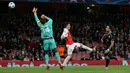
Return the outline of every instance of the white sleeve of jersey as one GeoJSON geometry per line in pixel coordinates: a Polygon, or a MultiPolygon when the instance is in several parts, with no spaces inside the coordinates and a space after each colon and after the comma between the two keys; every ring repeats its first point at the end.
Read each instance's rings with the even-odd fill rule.
{"type": "Polygon", "coordinates": [[[65,28],[61,36],[61,39],[63,39],[67,37],[68,37],[68,30],[65,28]]]}

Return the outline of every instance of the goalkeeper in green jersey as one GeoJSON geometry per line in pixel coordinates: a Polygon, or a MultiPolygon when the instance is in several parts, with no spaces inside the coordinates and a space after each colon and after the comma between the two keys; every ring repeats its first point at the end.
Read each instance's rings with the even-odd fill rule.
{"type": "Polygon", "coordinates": [[[32,12],[34,13],[34,16],[37,24],[41,31],[41,37],[43,40],[43,46],[45,55],[44,59],[45,57],[45,61],[47,66],[47,70],[51,69],[50,68],[49,64],[48,66],[49,58],[49,50],[52,50],[55,55],[55,56],[57,59],[61,69],[63,69],[63,66],[62,66],[60,57],[58,52],[56,48],[57,48],[53,35],[53,29],[52,25],[53,21],[52,19],[48,17],[43,14],[41,16],[40,21],[37,15],[37,8],[33,8],[32,12]],[[47,22],[43,21],[46,19],[47,19],[47,22]]]}

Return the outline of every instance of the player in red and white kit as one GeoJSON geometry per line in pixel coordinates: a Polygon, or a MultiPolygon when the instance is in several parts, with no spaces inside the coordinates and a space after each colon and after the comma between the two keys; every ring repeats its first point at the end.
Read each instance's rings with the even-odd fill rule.
{"type": "Polygon", "coordinates": [[[86,46],[81,43],[74,43],[70,32],[69,29],[70,31],[70,24],[66,24],[66,25],[61,36],[61,39],[65,39],[66,43],[67,51],[68,56],[66,57],[63,63],[63,66],[65,66],[72,56],[72,55],[74,48],[81,47],[84,49],[88,50],[92,52],[93,51],[95,51],[96,45],[93,49],[86,46]]]}

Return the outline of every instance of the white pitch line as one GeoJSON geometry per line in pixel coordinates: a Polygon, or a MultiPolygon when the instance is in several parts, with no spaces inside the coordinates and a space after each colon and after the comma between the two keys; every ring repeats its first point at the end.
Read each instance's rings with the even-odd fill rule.
{"type": "MultiPolygon", "coordinates": [[[[75,71],[77,72],[81,73],[79,72],[86,73],[109,73],[109,71],[75,71]]],[[[117,72],[111,72],[114,73],[119,73],[117,72]]]]}
{"type": "Polygon", "coordinates": [[[94,72],[98,73],[100,72],[100,73],[104,72],[103,73],[106,71],[77,71],[75,72],[80,72],[87,73],[85,72],[96,73],[94,72]]]}

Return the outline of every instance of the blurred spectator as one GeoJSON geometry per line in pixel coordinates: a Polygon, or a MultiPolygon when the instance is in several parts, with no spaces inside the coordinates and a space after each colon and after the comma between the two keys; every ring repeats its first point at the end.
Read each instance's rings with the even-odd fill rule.
{"type": "Polygon", "coordinates": [[[29,56],[24,56],[26,57],[22,60],[26,61],[30,61],[31,60],[27,57],[29,56]]]}
{"type": "Polygon", "coordinates": [[[59,54],[63,59],[64,57],[64,49],[65,49],[62,45],[58,45],[57,51],[58,49],[59,54]]]}
{"type": "Polygon", "coordinates": [[[128,59],[130,59],[130,53],[128,53],[128,59]]]}
{"type": "MultiPolygon", "coordinates": [[[[83,60],[93,59],[97,59],[98,60],[102,59],[102,50],[103,46],[100,46],[100,45],[100,40],[103,35],[105,32],[105,25],[109,24],[113,26],[113,31],[115,38],[115,44],[113,53],[117,56],[118,55],[122,57],[128,56],[129,59],[130,57],[130,36],[129,15],[117,13],[102,13],[102,12],[95,14],[86,14],[86,12],[84,13],[81,11],[79,11],[83,13],[74,13],[66,9],[66,11],[58,11],[50,13],[47,13],[47,15],[52,16],[52,17],[54,21],[53,25],[54,33],[54,37],[58,45],[60,44],[60,37],[63,30],[63,24],[66,22],[71,22],[71,30],[74,41],[80,42],[85,44],[90,47],[92,47],[94,41],[96,43],[99,47],[96,48],[100,50],[98,50],[94,53],[89,53],[88,51],[84,50],[78,50],[78,52],[73,51],[76,55],[77,56],[73,59],[81,60],[79,59],[83,58],[83,60]],[[67,11],[67,15],[66,13],[67,11]]],[[[33,61],[36,60],[42,60],[45,58],[43,57],[44,53],[42,43],[43,43],[41,38],[40,40],[40,32],[35,21],[33,17],[33,14],[29,13],[26,13],[20,14],[16,12],[15,14],[12,13],[10,18],[8,20],[8,27],[6,26],[7,24],[4,25],[7,27],[0,27],[0,59],[7,60],[28,60],[28,59],[33,61]]],[[[64,47],[63,46],[62,49],[64,48],[65,53],[66,51],[64,47]]],[[[62,47],[58,46],[58,49],[62,47]]],[[[1,17],[6,17],[5,15],[1,17]]],[[[50,56],[53,56],[51,54],[50,52],[50,56]]],[[[60,55],[63,56],[63,54],[60,55]]]]}

